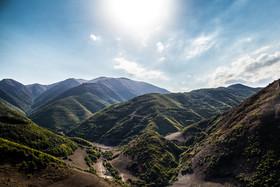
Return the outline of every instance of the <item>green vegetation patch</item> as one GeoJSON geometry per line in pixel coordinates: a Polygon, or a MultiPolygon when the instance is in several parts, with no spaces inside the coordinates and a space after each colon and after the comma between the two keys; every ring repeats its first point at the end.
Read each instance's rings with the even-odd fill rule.
{"type": "Polygon", "coordinates": [[[0,162],[3,163],[10,163],[10,164],[19,166],[19,169],[27,173],[33,173],[37,171],[39,171],[47,167],[48,164],[52,162],[52,163],[56,163],[60,165],[65,165],[63,162],[56,158],[52,156],[42,152],[10,141],[2,138],[0,138],[0,162]]]}
{"type": "Polygon", "coordinates": [[[77,144],[68,138],[57,134],[43,128],[35,124],[30,120],[24,116],[5,107],[0,104],[0,137],[7,139],[11,141],[16,142],[21,144],[50,154],[54,156],[67,156],[73,153],[78,146],[77,144]]]}
{"type": "Polygon", "coordinates": [[[125,149],[124,154],[132,158],[133,162],[128,168],[133,174],[137,176],[147,184],[149,185],[166,186],[174,175],[176,176],[178,171],[177,167],[178,165],[178,158],[182,150],[172,142],[165,139],[157,133],[153,131],[149,131],[142,135],[136,140],[131,142],[130,146],[125,149]]]}

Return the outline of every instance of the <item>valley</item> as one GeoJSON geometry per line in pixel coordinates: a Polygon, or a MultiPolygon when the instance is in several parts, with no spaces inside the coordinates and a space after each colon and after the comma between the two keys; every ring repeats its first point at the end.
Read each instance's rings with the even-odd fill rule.
{"type": "Polygon", "coordinates": [[[0,131],[2,159],[0,166],[1,183],[12,186],[19,183],[25,186],[32,184],[40,186],[85,186],[89,185],[98,186],[209,186],[242,186],[276,185],[280,183],[278,166],[279,160],[279,106],[280,80],[276,81],[264,88],[253,88],[238,84],[224,87],[194,90],[190,92],[180,93],[172,93],[145,83],[139,83],[123,78],[119,79],[107,78],[103,77],[92,81],[70,79],[47,86],[40,86],[36,85],[29,90],[23,85],[10,80],[0,84],[1,101],[0,108],[0,131]],[[37,108],[32,109],[32,101],[41,100],[37,108]],[[56,97],[52,94],[61,88],[56,97]],[[23,101],[23,90],[27,99],[23,101]],[[54,175],[47,173],[53,171],[54,175]],[[10,85],[4,87],[4,83],[10,85]],[[152,93],[156,90],[160,93],[152,93]]]}

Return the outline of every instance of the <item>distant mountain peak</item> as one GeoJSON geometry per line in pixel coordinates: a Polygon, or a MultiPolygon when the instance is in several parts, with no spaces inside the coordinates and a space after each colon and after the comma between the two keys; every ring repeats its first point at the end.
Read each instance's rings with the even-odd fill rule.
{"type": "Polygon", "coordinates": [[[18,85],[22,85],[22,84],[12,79],[4,79],[0,82],[2,82],[6,84],[13,85],[13,87],[16,83],[18,85]]]}
{"type": "Polygon", "coordinates": [[[236,83],[238,84],[234,84],[227,87],[229,88],[240,89],[246,88],[250,88],[249,87],[240,83],[236,83]]]}

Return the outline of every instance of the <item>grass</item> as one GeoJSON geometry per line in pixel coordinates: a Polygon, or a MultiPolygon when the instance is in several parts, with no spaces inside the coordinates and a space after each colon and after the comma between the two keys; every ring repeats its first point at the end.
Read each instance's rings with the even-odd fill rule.
{"type": "Polygon", "coordinates": [[[13,165],[18,165],[20,170],[26,173],[33,173],[37,171],[39,171],[47,167],[48,164],[52,162],[57,164],[61,166],[65,165],[63,162],[56,158],[52,156],[42,152],[22,145],[17,143],[12,142],[8,140],[1,138],[0,139],[0,148],[1,156],[0,154],[1,162],[2,163],[9,163],[13,165]]]}
{"type": "Polygon", "coordinates": [[[18,113],[13,111],[2,105],[0,105],[0,137],[7,139],[11,141],[16,142],[29,147],[48,153],[54,156],[67,156],[73,153],[78,146],[77,144],[68,138],[62,136],[40,127],[24,116],[18,113]]]}

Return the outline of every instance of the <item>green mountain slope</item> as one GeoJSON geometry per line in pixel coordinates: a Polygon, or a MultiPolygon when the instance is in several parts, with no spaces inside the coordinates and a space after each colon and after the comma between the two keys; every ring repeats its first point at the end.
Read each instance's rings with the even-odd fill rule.
{"type": "Polygon", "coordinates": [[[80,79],[75,79],[71,78],[57,83],[50,88],[43,92],[35,98],[33,105],[32,103],[32,108],[34,109],[41,106],[45,104],[52,99],[58,96],[62,93],[74,87],[81,85],[83,81],[79,80],[80,79]]]}
{"type": "Polygon", "coordinates": [[[124,103],[113,105],[101,111],[96,113],[91,117],[75,127],[75,128],[68,133],[68,135],[81,137],[88,140],[99,142],[110,145],[116,145],[127,142],[136,136],[148,130],[154,130],[158,132],[162,135],[178,131],[189,125],[222,112],[236,105],[245,99],[245,95],[248,97],[243,91],[239,91],[229,88],[219,88],[217,89],[205,89],[197,90],[187,93],[165,94],[149,94],[137,97],[124,103]]]}
{"type": "Polygon", "coordinates": [[[21,144],[50,154],[56,156],[66,156],[73,153],[73,151],[77,148],[77,144],[69,139],[60,135],[56,134],[37,125],[27,118],[20,114],[11,110],[4,106],[0,104],[0,137],[16,142],[21,144]]]}
{"type": "Polygon", "coordinates": [[[7,102],[2,102],[4,104],[8,103],[7,105],[9,105],[9,104],[18,108],[24,112],[25,115],[29,110],[30,112],[30,106],[19,99],[8,93],[3,90],[0,89],[0,96],[1,100],[2,100],[7,102]]]}
{"type": "Polygon", "coordinates": [[[183,172],[190,173],[193,171],[196,176],[205,180],[212,181],[216,181],[222,179],[235,185],[252,186],[280,186],[280,142],[280,117],[279,113],[280,109],[280,80],[274,82],[236,107],[220,115],[207,120],[202,121],[188,127],[184,130],[183,135],[186,139],[186,144],[190,150],[184,154],[184,163],[183,172]]]}
{"type": "MultiPolygon", "coordinates": [[[[26,113],[24,111],[17,107],[11,104],[5,100],[1,98],[0,99],[0,104],[1,104],[14,111],[21,113],[22,115],[26,115],[26,113]]],[[[1,93],[1,89],[0,91],[1,93]]]]}
{"type": "MultiPolygon", "coordinates": [[[[28,112],[31,108],[30,106],[33,102],[35,98],[30,89],[24,85],[14,80],[10,79],[4,79],[0,81],[0,89],[10,96],[9,97],[7,101],[23,110],[25,111],[23,112],[28,112]],[[12,96],[12,101],[11,99],[12,96]]],[[[5,100],[7,99],[6,97],[2,97],[2,92],[0,96],[0,97],[5,100]]]]}
{"type": "Polygon", "coordinates": [[[80,122],[94,113],[104,108],[109,105],[125,101],[139,95],[143,93],[156,91],[164,93],[168,93],[168,91],[159,88],[146,83],[133,81],[128,79],[122,78],[117,79],[111,78],[100,78],[90,82],[94,83],[85,83],[81,85],[68,90],[61,94],[57,97],[49,101],[45,106],[38,109],[34,111],[32,115],[29,116],[33,121],[43,127],[51,129],[57,131],[64,131],[70,127],[80,122]],[[139,90],[142,88],[141,93],[139,90]]]}
{"type": "Polygon", "coordinates": [[[132,184],[136,184],[139,186],[147,185],[148,186],[167,186],[169,180],[171,180],[174,175],[176,176],[178,171],[177,168],[179,161],[179,156],[182,151],[178,146],[171,142],[165,139],[165,138],[154,131],[150,131],[143,134],[136,139],[130,142],[125,148],[119,156],[112,161],[115,165],[119,162],[129,171],[135,176],[136,176],[141,180],[133,181],[132,184]]]}

